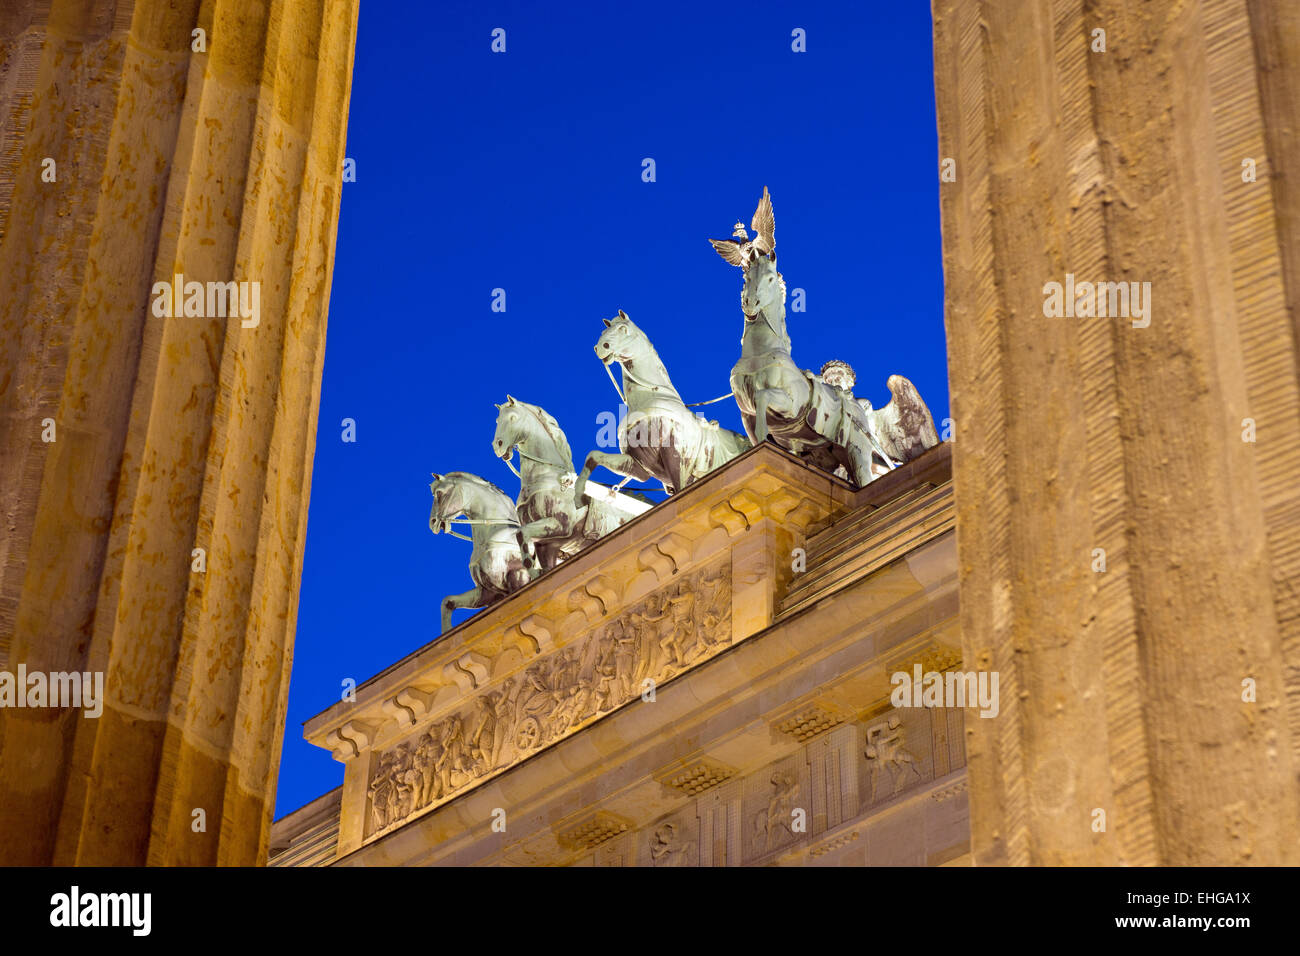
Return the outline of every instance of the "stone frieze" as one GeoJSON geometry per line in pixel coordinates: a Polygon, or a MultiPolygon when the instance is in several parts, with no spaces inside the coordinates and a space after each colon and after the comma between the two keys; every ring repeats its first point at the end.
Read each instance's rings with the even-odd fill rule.
{"type": "Polygon", "coordinates": [[[473,697],[460,708],[376,756],[367,789],[367,834],[369,838],[451,798],[562,738],[730,646],[732,593],[730,557],[723,561],[695,571],[654,592],[589,634],[535,661],[526,670],[473,697]]]}

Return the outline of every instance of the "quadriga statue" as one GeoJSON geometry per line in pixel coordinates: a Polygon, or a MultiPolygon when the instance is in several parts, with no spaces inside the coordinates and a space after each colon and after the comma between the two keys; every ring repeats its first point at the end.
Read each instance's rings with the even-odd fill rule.
{"type": "Polygon", "coordinates": [[[692,413],[672,384],[665,367],[646,334],[620,309],[616,318],[603,320],[606,327],[594,347],[597,355],[607,368],[614,362],[622,368],[622,397],[627,407],[626,419],[618,426],[619,454],[591,450],[577,479],[576,496],[580,501],[589,476],[600,465],[625,477],[641,480],[658,479],[671,495],[752,447],[746,437],[692,413]]]}
{"type": "Polygon", "coordinates": [[[470,473],[454,472],[445,475],[433,474],[434,481],[430,484],[433,500],[429,522],[430,530],[436,534],[444,532],[463,538],[468,537],[451,529],[453,523],[470,524],[472,549],[468,568],[475,587],[465,593],[444,597],[441,606],[442,632],[450,630],[452,613],[456,608],[480,608],[489,606],[521,588],[539,573],[521,546],[519,536],[520,524],[515,505],[503,491],[484,479],[470,473]]]}
{"type": "Polygon", "coordinates": [[[649,504],[595,483],[587,483],[584,504],[575,499],[576,477],[570,447],[556,419],[539,407],[508,397],[506,403],[499,405],[493,449],[513,470],[512,458],[517,449],[520,457],[519,475],[521,486],[516,505],[524,550],[534,549],[543,570],[548,570],[649,508],[649,504]]]}
{"type": "Polygon", "coordinates": [[[939,442],[931,415],[912,383],[898,374],[888,379],[892,401],[879,411],[855,397],[844,384],[851,376],[832,376],[830,381],[798,366],[792,358],[790,338],[786,329],[786,286],[777,268],[774,234],[774,213],[766,186],[750,226],[758,234],[751,239],[742,224],[737,224],[730,240],[709,240],[721,257],[743,270],[742,308],[744,316],[741,357],[731,371],[731,386],[746,429],[755,444],[771,438],[782,447],[831,473],[842,467],[859,487],[939,442]]]}

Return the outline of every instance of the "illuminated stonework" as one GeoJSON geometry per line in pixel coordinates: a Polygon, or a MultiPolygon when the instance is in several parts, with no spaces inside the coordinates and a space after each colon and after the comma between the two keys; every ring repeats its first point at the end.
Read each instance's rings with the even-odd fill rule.
{"type": "MultiPolygon", "coordinates": [[[[928,799],[965,782],[961,711],[890,708],[889,662],[902,659],[959,661],[951,503],[946,445],[858,491],[768,445],[753,449],[357,689],[357,701],[335,706],[306,724],[307,740],[331,748],[346,767],[334,857],[339,864],[470,864],[687,866],[958,862],[966,857],[968,826],[964,799],[928,799]]],[[[293,815],[278,825],[295,861],[321,862],[324,848],[296,844],[293,815]]],[[[310,831],[332,839],[313,810],[310,831]]]]}

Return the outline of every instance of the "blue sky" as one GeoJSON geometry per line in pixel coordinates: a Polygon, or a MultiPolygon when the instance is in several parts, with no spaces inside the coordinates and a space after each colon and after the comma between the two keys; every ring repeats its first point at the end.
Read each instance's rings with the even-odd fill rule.
{"type": "MultiPolygon", "coordinates": [[[[764,185],[772,190],[779,265],[790,289],[804,288],[808,311],[787,316],[795,361],[815,370],[832,357],[850,362],[859,376],[855,393],[883,406],[890,373],[912,378],[938,421],[949,415],[942,312],[938,163],[928,2],[816,4],[525,4],[368,0],[361,5],[347,145],[357,178],[343,187],[295,652],[276,811],[279,817],[341,783],[343,767],[301,738],[301,723],[338,700],[345,677],[359,683],[439,636],[439,601],[469,588],[467,543],[428,531],[430,471],[471,470],[516,495],[519,483],[490,450],[496,408],[507,394],[544,407],[560,420],[578,461],[596,445],[598,413],[617,411],[618,399],[592,349],[606,318],[623,309],[648,333],[684,399],[697,402],[724,394],[741,346],[740,272],[715,255],[705,239],[728,237],[737,218],[748,224],[764,185]],[[490,52],[494,28],[506,30],[506,53],[490,52]],[[806,30],[807,53],[791,51],[793,29],[806,30]],[[495,288],[506,290],[506,313],[490,311],[495,288]],[[341,441],[344,418],[356,421],[356,443],[341,441]],[[656,182],[642,182],[643,159],[655,160],[656,182]]],[[[734,402],[711,405],[708,414],[742,431],[734,402]]]]}

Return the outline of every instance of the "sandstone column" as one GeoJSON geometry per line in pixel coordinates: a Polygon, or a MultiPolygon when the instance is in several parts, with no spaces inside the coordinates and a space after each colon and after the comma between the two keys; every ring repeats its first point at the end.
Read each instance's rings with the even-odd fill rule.
{"type": "Polygon", "coordinates": [[[1300,157],[1295,149],[1300,98],[1300,15],[1291,4],[1165,0],[933,0],[940,157],[955,159],[956,181],[940,184],[965,664],[1001,674],[1001,717],[967,720],[974,858],[979,863],[1300,863],[1296,769],[1300,744],[1300,379],[1297,375],[1297,297],[1300,292],[1300,157]],[[1150,282],[1150,319],[1045,317],[1045,282],[1150,282]]]}
{"type": "Polygon", "coordinates": [[[107,704],[98,720],[70,710],[0,710],[0,862],[43,864],[252,864],[265,859],[287,695],[344,150],[358,0],[15,0],[0,15],[0,192],[0,514],[0,669],[104,672],[107,704]],[[258,324],[237,315],[158,318],[151,287],[178,274],[188,281],[257,283],[258,324]]]}

